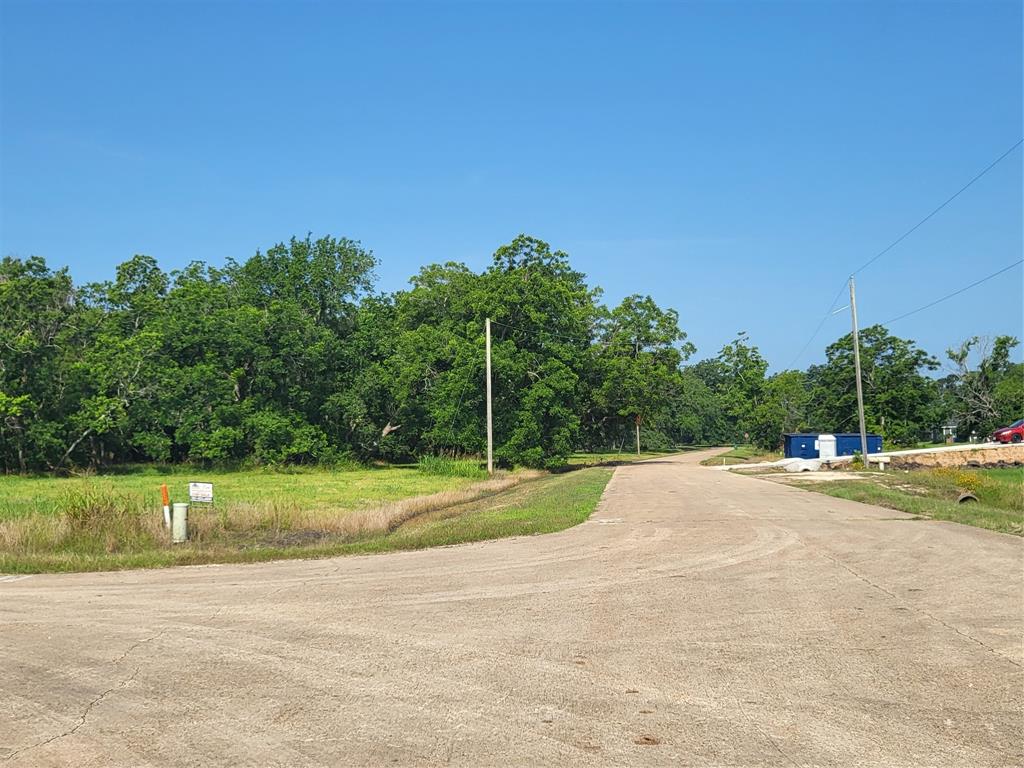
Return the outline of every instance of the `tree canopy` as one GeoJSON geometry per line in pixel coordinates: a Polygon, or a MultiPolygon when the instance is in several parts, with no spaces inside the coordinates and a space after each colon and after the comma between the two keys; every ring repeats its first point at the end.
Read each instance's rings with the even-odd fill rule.
{"type": "MultiPolygon", "coordinates": [[[[492,318],[495,455],[501,463],[552,467],[577,450],[751,441],[772,449],[787,430],[849,430],[856,421],[851,338],[847,334],[828,347],[824,364],[768,375],[769,363],[745,332],[699,363],[675,309],[661,307],[648,296],[630,295],[611,308],[563,252],[524,234],[495,251],[491,265],[480,273],[456,262],[425,265],[401,291],[385,295],[374,290],[375,256],[359,243],[345,238],[294,238],[222,268],[196,262],[168,274],[151,257],[138,255],[119,265],[111,281],[76,286],[66,269],[52,270],[41,257],[0,261],[0,461],[5,472],[58,471],[139,461],[262,464],[332,462],[340,458],[398,460],[439,453],[479,455],[484,449],[484,320],[492,318]]],[[[867,423],[890,443],[913,443],[950,418],[979,434],[1019,417],[1024,391],[1024,366],[1010,361],[1017,338],[969,339],[947,352],[953,373],[937,380],[938,359],[878,325],[861,332],[867,423]]]]}

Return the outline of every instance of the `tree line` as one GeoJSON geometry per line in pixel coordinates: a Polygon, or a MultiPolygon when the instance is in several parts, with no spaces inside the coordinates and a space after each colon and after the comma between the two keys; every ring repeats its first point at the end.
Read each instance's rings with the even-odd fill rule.
{"type": "MultiPolygon", "coordinates": [[[[632,449],[638,433],[644,449],[748,441],[773,449],[789,431],[851,431],[856,423],[851,336],[846,335],[828,346],[823,364],[768,375],[769,364],[745,332],[710,358],[691,363],[695,348],[679,325],[679,313],[636,294],[611,307],[562,252],[524,234],[496,250],[490,267],[478,273],[455,261],[423,267],[403,290],[388,294],[374,291],[375,257],[357,242],[343,238],[295,239],[218,268],[198,261],[168,274],[149,256],[137,256],[119,265],[113,280],[76,286],[67,269],[51,269],[40,257],[0,261],[0,458],[5,472],[56,471],[134,462],[171,462],[279,464],[383,459],[397,462],[428,454],[479,455],[485,447],[483,370],[484,318],[492,317],[495,457],[504,465],[555,466],[576,450],[632,449]]],[[[953,372],[938,378],[939,359],[877,325],[860,334],[868,426],[894,445],[912,444],[948,420],[980,435],[1018,416],[1024,397],[1024,365],[1010,361],[1017,338],[969,339],[946,353],[953,372]]]]}

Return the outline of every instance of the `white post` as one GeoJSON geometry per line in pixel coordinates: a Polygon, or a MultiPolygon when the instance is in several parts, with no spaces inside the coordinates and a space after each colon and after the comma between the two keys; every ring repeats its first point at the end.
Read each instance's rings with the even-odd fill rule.
{"type": "Polygon", "coordinates": [[[862,457],[866,469],[868,466],[868,450],[862,386],[859,336],[855,292],[854,278],[851,274],[849,283],[850,289],[851,312],[856,384],[862,457]]]}
{"type": "Polygon", "coordinates": [[[486,420],[487,442],[487,471],[489,475],[493,473],[493,436],[492,403],[491,360],[491,323],[490,318],[487,318],[485,324],[486,346],[486,420]]]}

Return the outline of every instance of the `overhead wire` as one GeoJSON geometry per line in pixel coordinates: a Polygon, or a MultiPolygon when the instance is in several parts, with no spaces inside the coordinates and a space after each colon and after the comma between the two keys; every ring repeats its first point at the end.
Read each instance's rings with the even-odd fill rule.
{"type": "Polygon", "coordinates": [[[787,367],[787,369],[792,369],[820,332],[825,322],[832,313],[832,311],[846,287],[846,283],[844,282],[821,318],[811,336],[787,367]]]}
{"type": "Polygon", "coordinates": [[[851,276],[858,274],[891,250],[933,217],[989,172],[1023,143],[1024,137],[1015,143],[948,198],[895,240],[851,273],[851,276]]]}
{"type": "Polygon", "coordinates": [[[1005,267],[940,298],[922,306],[891,319],[883,322],[882,325],[888,325],[930,308],[992,279],[1023,263],[1024,259],[1020,259],[1005,267]]]}
{"type": "MultiPolygon", "coordinates": [[[[905,232],[851,273],[851,277],[856,275],[885,255],[947,206],[978,181],[1024,143],[1024,137],[1016,142],[978,173],[970,180],[905,232]]],[[[810,337],[786,368],[792,368],[800,359],[820,332],[846,286],[845,280],[836,295],[818,323],[810,337]]],[[[886,322],[892,322],[928,308],[931,304],[913,311],[893,320],[886,322]]],[[[953,294],[937,301],[938,303],[957,294],[953,294]]],[[[997,275],[993,274],[979,282],[983,282],[997,275]]],[[[959,291],[966,290],[974,284],[959,291]]]]}

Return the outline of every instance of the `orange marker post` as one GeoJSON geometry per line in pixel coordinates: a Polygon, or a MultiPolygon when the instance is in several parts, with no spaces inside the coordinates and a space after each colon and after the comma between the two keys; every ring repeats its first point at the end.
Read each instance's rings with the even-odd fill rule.
{"type": "Polygon", "coordinates": [[[169,529],[171,524],[170,513],[170,500],[167,484],[161,484],[161,493],[163,505],[163,514],[165,527],[169,529]]]}

